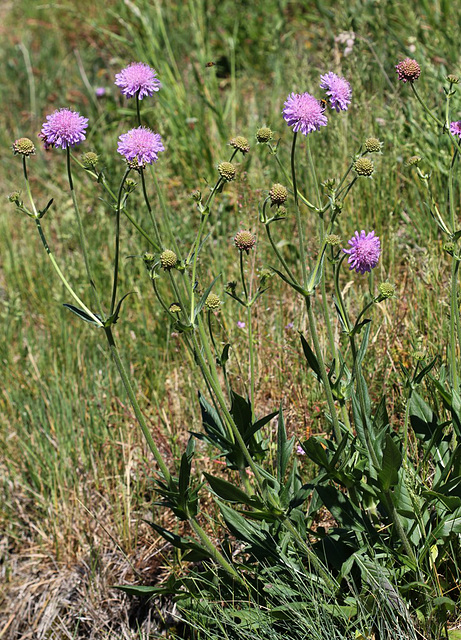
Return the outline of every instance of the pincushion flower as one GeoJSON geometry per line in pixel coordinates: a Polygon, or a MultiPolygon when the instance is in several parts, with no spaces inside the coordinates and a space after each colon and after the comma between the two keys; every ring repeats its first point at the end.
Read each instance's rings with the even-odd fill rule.
{"type": "Polygon", "coordinates": [[[39,136],[44,142],[45,148],[52,146],[59,147],[63,149],[77,145],[85,140],[85,134],[88,124],[88,119],[83,117],[78,113],[62,107],[46,117],[46,121],[42,126],[41,132],[39,136]]]}
{"type": "Polygon", "coordinates": [[[344,253],[349,255],[348,261],[350,270],[354,270],[358,273],[363,274],[370,271],[377,265],[381,251],[380,239],[376,236],[374,230],[367,234],[363,230],[359,233],[357,230],[354,235],[348,242],[350,249],[343,249],[344,253]]]}
{"type": "Polygon", "coordinates": [[[301,132],[304,136],[312,132],[320,129],[320,126],[327,126],[327,119],[324,113],[324,108],[316,98],[307,93],[299,94],[291,93],[284,104],[283,116],[288,125],[292,127],[294,132],[301,132]]]}
{"type": "Polygon", "coordinates": [[[332,72],[330,72],[320,77],[321,80],[320,87],[325,90],[330,102],[332,109],[334,109],[338,112],[341,110],[346,110],[351,101],[352,92],[351,87],[348,81],[332,72]]]}
{"type": "Polygon", "coordinates": [[[450,131],[453,136],[458,136],[461,140],[461,120],[459,121],[455,121],[450,123],[450,131]]]}
{"type": "Polygon", "coordinates": [[[119,138],[117,151],[126,158],[127,162],[132,163],[139,167],[142,167],[157,161],[159,152],[164,151],[164,147],[161,141],[161,136],[145,127],[137,127],[120,136],[119,138]]]}
{"type": "Polygon", "coordinates": [[[135,62],[130,64],[115,76],[115,84],[121,89],[121,93],[128,97],[132,97],[138,94],[138,98],[141,100],[146,96],[152,96],[154,92],[159,91],[162,85],[156,76],[156,71],[147,64],[139,62],[135,62]]]}
{"type": "Polygon", "coordinates": [[[421,69],[417,61],[411,58],[407,58],[402,61],[395,66],[400,81],[405,82],[413,82],[418,79],[421,73],[421,69]]]}

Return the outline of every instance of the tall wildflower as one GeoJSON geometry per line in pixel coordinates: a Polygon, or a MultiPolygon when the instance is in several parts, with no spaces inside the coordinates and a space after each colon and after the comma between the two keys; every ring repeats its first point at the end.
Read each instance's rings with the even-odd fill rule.
{"type": "Polygon", "coordinates": [[[78,113],[62,107],[46,117],[46,121],[42,126],[41,132],[39,136],[44,142],[45,148],[52,146],[59,147],[63,149],[76,146],[85,140],[85,134],[88,124],[88,119],[83,117],[78,113]]]}
{"type": "Polygon", "coordinates": [[[313,96],[308,93],[298,94],[292,92],[284,103],[283,116],[288,125],[292,127],[294,132],[301,132],[304,136],[312,132],[319,130],[321,126],[327,126],[327,119],[324,113],[324,108],[320,102],[313,96]]]}
{"type": "Polygon", "coordinates": [[[121,90],[122,94],[130,98],[137,94],[140,100],[147,96],[152,96],[154,92],[159,91],[162,85],[156,76],[156,71],[147,64],[139,62],[135,62],[130,64],[115,76],[115,83],[121,90]]]}
{"type": "Polygon", "coordinates": [[[158,153],[164,151],[164,147],[162,143],[160,135],[145,127],[137,127],[120,136],[119,139],[117,151],[124,156],[127,162],[133,163],[139,167],[156,162],[158,158],[158,153]]]}
{"type": "Polygon", "coordinates": [[[336,110],[338,112],[341,110],[346,111],[351,101],[352,92],[351,87],[348,81],[332,72],[326,74],[321,76],[321,80],[320,87],[325,90],[330,102],[331,108],[336,110]]]}
{"type": "Polygon", "coordinates": [[[363,274],[370,271],[377,265],[381,252],[380,238],[376,236],[374,230],[367,234],[363,230],[359,233],[357,230],[354,235],[348,242],[350,249],[343,249],[344,253],[349,255],[348,261],[350,270],[354,270],[358,273],[363,274]]]}

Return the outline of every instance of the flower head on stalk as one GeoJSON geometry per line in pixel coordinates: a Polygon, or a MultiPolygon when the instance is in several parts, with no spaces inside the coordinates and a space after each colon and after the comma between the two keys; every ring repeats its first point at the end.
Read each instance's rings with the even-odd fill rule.
{"type": "Polygon", "coordinates": [[[156,76],[156,71],[147,64],[139,62],[135,62],[130,64],[115,76],[115,84],[121,89],[121,93],[129,98],[138,94],[138,98],[141,100],[146,96],[152,96],[154,92],[159,91],[162,85],[156,76]]]}
{"type": "Polygon", "coordinates": [[[357,230],[354,235],[348,242],[350,249],[343,249],[344,253],[349,255],[348,261],[350,270],[354,270],[358,273],[363,274],[376,267],[381,253],[381,246],[379,237],[375,236],[374,230],[367,234],[363,230],[359,233],[357,230]]]}
{"type": "Polygon", "coordinates": [[[413,82],[418,79],[421,73],[421,69],[417,61],[413,59],[407,58],[402,61],[395,66],[398,76],[399,80],[405,83],[408,82],[414,83],[413,82]]]}
{"type": "Polygon", "coordinates": [[[45,149],[54,146],[64,149],[78,145],[85,140],[85,134],[88,124],[88,119],[82,116],[78,113],[62,107],[46,117],[46,121],[42,126],[39,136],[44,142],[45,149]]]}
{"type": "Polygon", "coordinates": [[[461,120],[459,121],[455,121],[450,123],[450,133],[454,136],[458,136],[461,140],[461,120]]]}
{"type": "Polygon", "coordinates": [[[117,151],[124,156],[128,163],[132,164],[139,168],[157,161],[158,157],[158,153],[164,151],[164,147],[162,143],[160,135],[145,127],[137,127],[120,136],[119,139],[117,151]]]}
{"type": "Polygon", "coordinates": [[[292,92],[284,103],[283,116],[288,125],[292,127],[294,132],[300,132],[306,136],[311,132],[319,130],[321,126],[327,126],[327,119],[324,113],[324,108],[320,102],[314,97],[308,93],[298,94],[292,92]]]}
{"type": "Polygon", "coordinates": [[[351,87],[348,81],[332,72],[330,72],[320,77],[321,80],[320,87],[325,90],[331,104],[331,108],[336,110],[338,112],[342,110],[346,111],[351,101],[352,92],[351,87]]]}

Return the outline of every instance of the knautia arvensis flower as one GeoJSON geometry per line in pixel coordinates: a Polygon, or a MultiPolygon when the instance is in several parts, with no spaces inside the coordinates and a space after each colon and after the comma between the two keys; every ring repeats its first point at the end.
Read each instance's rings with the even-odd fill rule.
{"type": "Polygon", "coordinates": [[[381,300],[388,299],[394,297],[395,293],[395,285],[392,284],[388,282],[384,282],[379,284],[378,288],[379,292],[379,298],[381,298],[381,300]]]}
{"type": "Polygon", "coordinates": [[[241,136],[237,136],[233,138],[232,138],[229,143],[233,148],[239,151],[244,155],[250,151],[250,148],[248,140],[245,137],[241,136]]]}
{"type": "Polygon", "coordinates": [[[98,163],[99,161],[99,155],[94,152],[89,152],[85,153],[82,157],[82,163],[85,169],[94,169],[98,163]]]}
{"type": "Polygon", "coordinates": [[[320,87],[325,90],[330,102],[331,108],[336,110],[338,112],[342,110],[346,111],[351,101],[352,93],[351,87],[348,81],[332,72],[328,72],[327,74],[321,76],[321,80],[320,87]]]}
{"type": "Polygon", "coordinates": [[[370,158],[362,157],[357,159],[354,163],[353,168],[359,177],[360,176],[369,177],[373,174],[374,170],[374,165],[370,158]]]}
{"type": "Polygon", "coordinates": [[[348,261],[350,270],[354,270],[358,273],[363,274],[370,271],[377,266],[381,251],[381,246],[379,237],[375,235],[374,230],[367,234],[363,230],[359,233],[357,230],[354,235],[348,242],[350,249],[343,249],[344,253],[349,255],[348,261]]]}
{"type": "Polygon", "coordinates": [[[257,142],[261,144],[265,144],[269,142],[273,138],[273,134],[272,130],[268,127],[264,126],[264,127],[259,128],[256,133],[256,138],[257,142]]]}
{"type": "Polygon", "coordinates": [[[241,251],[245,251],[247,253],[255,246],[256,242],[256,236],[248,230],[240,230],[234,238],[234,243],[237,248],[241,251]]]}
{"type": "Polygon", "coordinates": [[[283,185],[279,183],[274,183],[271,188],[269,192],[269,196],[272,204],[273,205],[279,206],[285,203],[288,197],[288,192],[287,188],[283,185]]]}
{"type": "Polygon", "coordinates": [[[162,85],[156,76],[156,71],[147,64],[139,62],[135,62],[130,64],[115,76],[115,84],[121,89],[121,93],[129,98],[137,95],[140,101],[146,96],[152,96],[154,92],[159,91],[162,85]]]}
{"type": "Polygon", "coordinates": [[[139,167],[143,167],[147,164],[151,164],[157,161],[159,153],[165,150],[159,134],[155,133],[148,128],[143,126],[132,129],[124,134],[119,136],[117,152],[124,156],[128,163],[132,163],[134,168],[139,167]]]}
{"type": "Polygon", "coordinates": [[[52,146],[59,147],[63,149],[76,146],[85,140],[85,134],[88,124],[88,119],[82,116],[78,113],[62,107],[46,117],[46,121],[42,126],[41,132],[39,136],[43,141],[46,149],[52,146]]]}
{"type": "Polygon", "coordinates": [[[22,155],[27,157],[31,155],[35,154],[36,149],[34,144],[29,138],[23,137],[18,139],[13,143],[12,148],[15,155],[17,154],[22,155]]]}
{"type": "Polygon", "coordinates": [[[318,130],[323,126],[327,126],[327,119],[324,113],[324,107],[316,98],[308,93],[299,94],[291,93],[288,97],[284,104],[284,108],[282,112],[284,118],[288,125],[293,128],[293,132],[299,132],[305,135],[318,130]]]}
{"type": "Polygon", "coordinates": [[[229,162],[221,162],[218,166],[218,171],[221,177],[224,181],[229,182],[235,179],[236,173],[236,166],[229,162]]]}
{"type": "Polygon", "coordinates": [[[458,136],[461,140],[461,120],[459,121],[454,121],[450,123],[450,133],[454,136],[458,136]]]}
{"type": "Polygon", "coordinates": [[[175,267],[178,261],[177,255],[171,250],[164,250],[160,256],[160,262],[163,269],[167,271],[175,267]]]}
{"type": "Polygon", "coordinates": [[[207,297],[205,304],[206,308],[211,311],[218,311],[220,308],[222,303],[218,295],[214,294],[215,293],[210,293],[207,297]]]}
{"type": "Polygon", "coordinates": [[[381,151],[383,144],[380,140],[374,137],[370,137],[366,139],[364,144],[365,148],[368,153],[377,153],[381,152],[381,151]]]}
{"type": "Polygon", "coordinates": [[[411,58],[407,58],[402,61],[395,66],[400,81],[405,82],[413,82],[418,79],[421,73],[420,67],[417,61],[411,58]]]}

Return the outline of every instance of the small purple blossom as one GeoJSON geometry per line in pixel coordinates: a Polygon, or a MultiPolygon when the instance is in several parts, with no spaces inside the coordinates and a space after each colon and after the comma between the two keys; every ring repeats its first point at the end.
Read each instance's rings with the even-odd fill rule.
{"type": "Polygon", "coordinates": [[[410,58],[406,58],[395,66],[398,76],[399,80],[405,83],[408,82],[414,83],[413,82],[418,79],[421,73],[421,69],[417,61],[410,58]]]}
{"type": "Polygon", "coordinates": [[[450,133],[454,136],[459,136],[461,140],[461,120],[459,121],[455,121],[450,123],[450,133]]]}
{"type": "Polygon", "coordinates": [[[78,113],[62,107],[46,117],[46,121],[43,125],[39,136],[44,142],[45,150],[52,146],[59,147],[63,149],[77,145],[85,140],[85,134],[88,123],[88,119],[83,117],[78,113]]]}
{"type": "Polygon", "coordinates": [[[348,81],[332,72],[330,72],[320,77],[321,80],[320,87],[325,90],[330,102],[332,109],[334,109],[338,112],[342,110],[346,111],[351,101],[352,92],[351,87],[348,81]]]}
{"type": "Polygon", "coordinates": [[[296,449],[296,453],[299,455],[306,455],[304,450],[302,446],[298,444],[296,449]]]}
{"type": "Polygon", "coordinates": [[[350,270],[354,270],[358,273],[363,274],[370,271],[377,265],[381,251],[381,246],[379,237],[375,236],[374,230],[367,234],[363,230],[359,233],[357,230],[354,235],[348,242],[350,249],[343,249],[344,253],[349,255],[348,261],[350,270]]]}
{"type": "Polygon", "coordinates": [[[245,322],[239,321],[237,322],[237,326],[240,330],[241,329],[245,328],[245,322]]]}
{"type": "Polygon", "coordinates": [[[128,97],[132,97],[137,94],[140,101],[146,96],[152,96],[154,92],[159,91],[162,85],[156,76],[156,71],[147,64],[139,62],[135,62],[130,64],[115,76],[115,84],[121,89],[121,93],[128,97]]]}
{"type": "Polygon", "coordinates": [[[99,87],[95,88],[95,94],[97,98],[100,98],[106,95],[106,88],[102,87],[99,87]]]}
{"type": "Polygon", "coordinates": [[[320,129],[320,126],[327,126],[327,119],[324,113],[324,108],[320,102],[314,97],[307,93],[299,94],[291,93],[288,97],[284,104],[284,108],[282,112],[284,118],[288,125],[292,127],[294,132],[301,132],[304,136],[312,132],[320,129]]]}
{"type": "Polygon", "coordinates": [[[164,147],[161,141],[161,136],[145,127],[137,127],[120,136],[119,139],[117,151],[126,158],[127,162],[133,163],[140,167],[156,162],[158,158],[158,153],[164,151],[164,147]]]}
{"type": "Polygon", "coordinates": [[[285,327],[286,330],[290,330],[294,327],[294,323],[293,322],[289,322],[285,327]]]}

